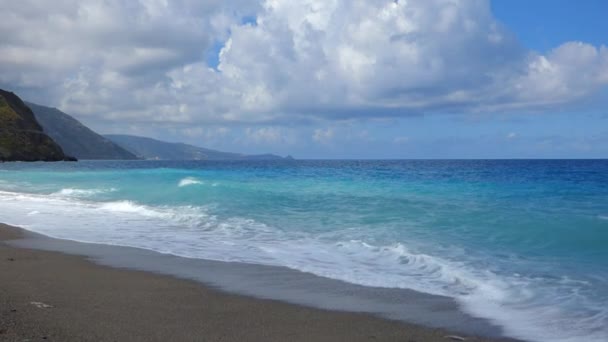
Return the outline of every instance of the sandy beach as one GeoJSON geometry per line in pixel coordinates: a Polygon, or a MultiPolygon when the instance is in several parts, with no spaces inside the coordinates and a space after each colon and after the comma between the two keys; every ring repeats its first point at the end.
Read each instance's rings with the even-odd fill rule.
{"type": "MultiPolygon", "coordinates": [[[[369,315],[319,310],[270,300],[263,300],[225,293],[205,286],[199,283],[150,273],[99,266],[81,257],[59,253],[12,247],[0,242],[0,340],[5,341],[252,341],[441,341],[458,340],[453,333],[374,317],[369,315]]],[[[0,241],[19,239],[23,234],[20,229],[0,224],[0,241]]],[[[456,334],[468,341],[498,341],[494,340],[456,334]]]]}

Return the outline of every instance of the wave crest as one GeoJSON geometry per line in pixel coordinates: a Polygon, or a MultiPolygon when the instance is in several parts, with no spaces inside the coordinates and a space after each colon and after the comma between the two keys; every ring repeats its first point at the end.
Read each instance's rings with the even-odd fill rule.
{"type": "Polygon", "coordinates": [[[114,188],[106,189],[87,189],[69,188],[65,188],[51,194],[55,196],[68,197],[86,197],[93,196],[99,194],[117,191],[118,190],[114,188]]]}
{"type": "Polygon", "coordinates": [[[184,187],[192,185],[199,185],[204,184],[204,182],[194,177],[188,177],[181,179],[178,184],[179,187],[184,187]]]}

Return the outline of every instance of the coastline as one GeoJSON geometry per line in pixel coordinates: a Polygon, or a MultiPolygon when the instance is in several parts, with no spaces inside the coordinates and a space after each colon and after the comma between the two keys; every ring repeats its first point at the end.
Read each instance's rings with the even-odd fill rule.
{"type": "MultiPolygon", "coordinates": [[[[478,337],[396,320],[385,319],[371,314],[320,309],[268,299],[229,293],[217,286],[178,277],[123,267],[88,257],[22,246],[17,242],[26,240],[32,233],[18,228],[0,224],[0,281],[3,285],[0,290],[0,341],[35,340],[68,341],[160,341],[165,340],[188,341],[242,341],[253,340],[276,341],[451,341],[450,335],[462,336],[468,341],[515,341],[507,338],[478,337]]],[[[41,243],[59,240],[34,238],[41,243]]]]}

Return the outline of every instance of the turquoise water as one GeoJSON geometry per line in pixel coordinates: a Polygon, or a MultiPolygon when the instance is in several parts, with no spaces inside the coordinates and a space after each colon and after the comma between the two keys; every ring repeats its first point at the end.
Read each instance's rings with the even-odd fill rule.
{"type": "Polygon", "coordinates": [[[281,266],[366,286],[404,288],[456,298],[465,312],[488,319],[504,328],[506,334],[533,341],[608,341],[608,161],[348,161],[212,162],[89,162],[46,164],[0,164],[0,220],[55,237],[144,248],[186,257],[281,266]]]}

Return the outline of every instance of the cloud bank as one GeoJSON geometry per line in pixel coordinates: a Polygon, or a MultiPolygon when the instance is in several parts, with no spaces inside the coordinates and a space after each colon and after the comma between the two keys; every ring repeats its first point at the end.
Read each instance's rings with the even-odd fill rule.
{"type": "MultiPolygon", "coordinates": [[[[257,124],[278,125],[298,122],[397,117],[438,113],[489,113],[511,111],[547,111],[584,100],[608,84],[608,47],[568,41],[545,53],[532,51],[521,45],[514,36],[493,17],[489,2],[484,0],[392,0],[380,1],[348,0],[178,1],[153,0],[61,1],[0,2],[3,19],[0,23],[0,86],[18,91],[30,100],[58,106],[66,112],[110,122],[118,119],[135,124],[151,123],[169,125],[214,124],[257,124]]],[[[250,137],[262,141],[283,141],[276,128],[249,131],[250,137]]],[[[328,130],[314,133],[314,141],[328,141],[328,130]]]]}

